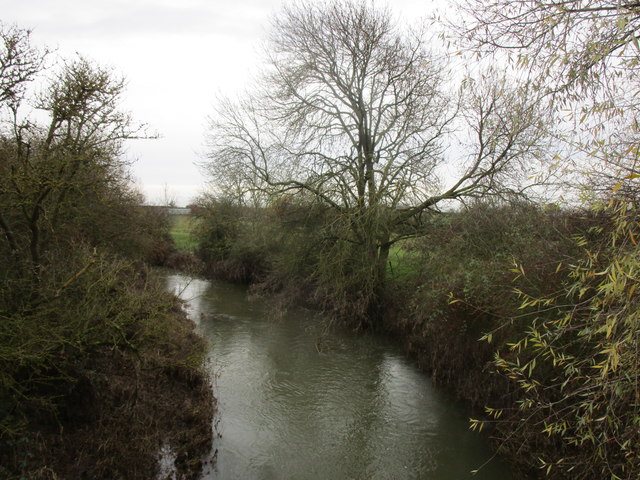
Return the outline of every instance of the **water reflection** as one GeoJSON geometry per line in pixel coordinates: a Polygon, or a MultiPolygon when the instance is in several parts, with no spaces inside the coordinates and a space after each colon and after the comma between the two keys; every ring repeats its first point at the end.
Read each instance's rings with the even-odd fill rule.
{"type": "Polygon", "coordinates": [[[469,431],[465,414],[433,388],[428,379],[406,360],[397,347],[383,339],[338,329],[325,336],[321,325],[312,313],[300,309],[277,321],[270,320],[266,306],[259,302],[246,302],[246,291],[242,287],[172,275],[167,278],[168,287],[188,301],[187,309],[210,346],[209,357],[219,404],[217,430],[221,436],[216,443],[218,454],[215,470],[206,474],[203,479],[405,479],[458,480],[467,478],[508,480],[511,476],[503,466],[494,462],[473,477],[469,472],[486,461],[490,454],[481,438],[469,431]]]}

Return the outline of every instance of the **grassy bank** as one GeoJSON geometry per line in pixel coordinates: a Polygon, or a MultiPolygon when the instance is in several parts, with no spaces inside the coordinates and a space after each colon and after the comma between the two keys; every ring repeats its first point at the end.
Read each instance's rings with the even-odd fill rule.
{"type": "Polygon", "coordinates": [[[197,242],[193,235],[198,220],[194,217],[190,215],[171,215],[169,219],[171,224],[170,234],[177,249],[185,252],[194,253],[197,247],[197,242]]]}

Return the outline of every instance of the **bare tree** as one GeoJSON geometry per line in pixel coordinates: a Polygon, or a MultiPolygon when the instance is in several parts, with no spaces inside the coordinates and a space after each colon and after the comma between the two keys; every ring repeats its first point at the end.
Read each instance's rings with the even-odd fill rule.
{"type": "MultiPolygon", "coordinates": [[[[7,26],[0,23],[0,113],[5,109],[12,111],[15,118],[17,107],[21,102],[27,85],[41,69],[45,55],[32,46],[30,42],[30,31],[7,26]]],[[[16,251],[18,246],[16,237],[9,225],[4,212],[0,209],[0,228],[11,250],[16,251]]],[[[9,173],[8,162],[0,156],[0,175],[7,177],[9,173]]],[[[4,193],[4,188],[0,188],[0,193],[4,193]]]]}
{"type": "Polygon", "coordinates": [[[535,100],[525,100],[523,93],[503,82],[466,81],[463,94],[448,94],[444,65],[429,52],[421,31],[403,30],[388,11],[375,9],[367,2],[333,1],[321,4],[299,3],[285,8],[275,21],[268,52],[269,65],[263,77],[260,92],[237,103],[223,101],[211,126],[208,171],[217,186],[230,185],[241,191],[259,191],[271,195],[299,192],[316,199],[347,220],[348,226],[341,240],[359,246],[375,269],[373,285],[383,284],[390,247],[399,240],[418,233],[422,215],[447,200],[511,190],[514,185],[504,181],[508,174],[537,152],[542,136],[535,100]],[[471,148],[459,154],[457,176],[439,181],[438,174],[445,163],[445,149],[455,125],[463,124],[474,134],[471,148]]]}
{"type": "Polygon", "coordinates": [[[41,69],[47,53],[46,51],[40,51],[31,45],[30,38],[30,31],[11,26],[7,26],[0,23],[0,106],[14,106],[19,103],[24,93],[26,86],[41,69]]]}

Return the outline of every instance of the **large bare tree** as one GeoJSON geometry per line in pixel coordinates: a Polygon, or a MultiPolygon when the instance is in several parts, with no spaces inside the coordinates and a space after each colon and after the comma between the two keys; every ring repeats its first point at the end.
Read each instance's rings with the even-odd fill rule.
{"type": "Polygon", "coordinates": [[[390,246],[402,239],[418,233],[422,216],[445,201],[509,190],[514,185],[504,179],[536,153],[543,137],[536,101],[525,100],[524,92],[491,75],[465,80],[463,93],[450,94],[445,65],[430,52],[422,31],[403,28],[387,10],[376,9],[368,2],[332,1],[318,4],[297,3],[285,8],[275,20],[267,52],[268,63],[257,92],[237,102],[222,101],[210,127],[208,172],[216,186],[275,195],[298,192],[319,201],[346,220],[341,240],[356,246],[372,266],[373,286],[383,284],[390,246]],[[458,157],[446,176],[438,178],[446,163],[445,149],[455,127],[463,126],[467,149],[458,148],[452,154],[458,157]]]}

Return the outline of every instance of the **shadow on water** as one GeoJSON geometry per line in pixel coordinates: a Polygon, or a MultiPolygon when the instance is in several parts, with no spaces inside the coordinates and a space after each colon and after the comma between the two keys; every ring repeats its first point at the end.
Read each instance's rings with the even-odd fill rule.
{"type": "Polygon", "coordinates": [[[219,409],[215,422],[217,434],[217,466],[202,479],[352,479],[509,480],[513,477],[505,466],[493,460],[476,475],[470,473],[492,457],[484,439],[469,430],[465,412],[431,386],[430,381],[407,360],[398,346],[378,336],[358,334],[336,327],[326,334],[316,315],[304,310],[293,311],[277,321],[270,319],[267,307],[259,301],[247,302],[244,287],[219,282],[199,280],[181,275],[168,275],[167,286],[188,301],[188,310],[199,331],[209,343],[209,365],[214,382],[219,409]]]}

